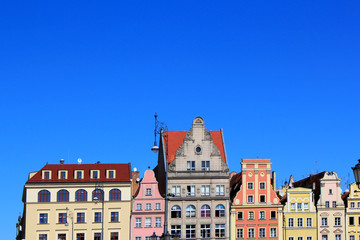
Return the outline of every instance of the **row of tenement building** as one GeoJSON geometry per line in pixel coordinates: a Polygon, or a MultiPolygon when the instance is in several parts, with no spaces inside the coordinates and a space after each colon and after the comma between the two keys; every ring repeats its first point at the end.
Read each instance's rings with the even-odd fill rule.
{"type": "Polygon", "coordinates": [[[188,239],[228,239],[341,240],[360,240],[360,192],[356,184],[351,184],[348,191],[342,194],[340,180],[335,172],[321,172],[296,182],[291,176],[288,183],[277,190],[275,172],[271,172],[271,163],[269,159],[242,159],[240,173],[229,171],[222,131],[207,131],[200,116],[193,120],[192,128],[188,131],[166,131],[161,135],[159,147],[158,164],[153,170],[147,170],[140,181],[137,169],[131,170],[130,164],[63,164],[47,164],[39,171],[31,173],[24,187],[23,196],[24,207],[23,216],[19,218],[17,239],[36,240],[85,240],[121,239],[142,240],[150,240],[152,236],[161,236],[166,228],[173,238],[188,239]]]}

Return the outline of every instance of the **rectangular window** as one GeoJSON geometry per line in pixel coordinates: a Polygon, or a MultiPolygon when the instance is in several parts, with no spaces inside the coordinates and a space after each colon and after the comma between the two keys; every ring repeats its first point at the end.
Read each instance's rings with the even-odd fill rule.
{"type": "Polygon", "coordinates": [[[350,202],[350,207],[351,209],[355,208],[355,202],[350,202]]]}
{"type": "Polygon", "coordinates": [[[307,227],[312,227],[312,218],[307,218],[307,227]]]}
{"type": "Polygon", "coordinates": [[[76,178],[78,179],[82,179],[83,178],[82,175],[82,171],[77,171],[76,174],[76,178]]]}
{"type": "Polygon", "coordinates": [[[259,219],[264,220],[265,220],[265,211],[260,211],[259,215],[259,219]]]}
{"type": "Polygon", "coordinates": [[[259,228],[259,237],[261,238],[265,238],[266,236],[266,229],[264,228],[259,228]]]}
{"type": "Polygon", "coordinates": [[[94,170],[92,172],[92,178],[94,179],[98,179],[99,175],[98,177],[98,171],[94,170]]]}
{"type": "Polygon", "coordinates": [[[66,223],[67,221],[67,214],[65,213],[59,213],[58,223],[66,223]]]}
{"type": "Polygon", "coordinates": [[[255,238],[255,229],[253,228],[248,228],[248,238],[255,238]]]}
{"type": "Polygon", "coordinates": [[[201,195],[204,196],[209,196],[210,194],[210,185],[202,185],[201,188],[201,195]]]}
{"type": "Polygon", "coordinates": [[[276,211],[271,211],[271,219],[276,219],[276,211]]]}
{"type": "Polygon", "coordinates": [[[261,189],[265,189],[265,182],[260,182],[259,188],[261,189]]]}
{"type": "Polygon", "coordinates": [[[171,235],[176,235],[180,237],[181,235],[181,225],[171,225],[171,235]]]}
{"type": "Polygon", "coordinates": [[[85,240],[85,234],[83,233],[77,233],[76,236],[76,240],[85,240]]]}
{"type": "Polygon", "coordinates": [[[294,219],[293,218],[289,218],[288,221],[288,226],[290,227],[294,227],[294,219]]]}
{"type": "Polygon", "coordinates": [[[135,221],[135,227],[137,228],[141,228],[142,226],[142,218],[136,218],[135,221]]]}
{"type": "Polygon", "coordinates": [[[336,201],[333,201],[332,203],[332,207],[335,208],[337,207],[337,205],[336,201]]]}
{"type": "Polygon", "coordinates": [[[135,240],[141,240],[141,237],[135,237],[135,240]]]}
{"type": "Polygon", "coordinates": [[[340,234],[336,234],[335,236],[335,240],[341,240],[341,235],[340,234]]]}
{"type": "Polygon", "coordinates": [[[298,240],[303,240],[303,237],[298,237],[298,240]]]}
{"type": "Polygon", "coordinates": [[[291,203],[291,210],[295,210],[295,203],[291,203]]]}
{"type": "Polygon", "coordinates": [[[294,240],[294,237],[289,237],[289,240],[294,240]]]}
{"type": "Polygon", "coordinates": [[[77,223],[84,223],[85,221],[85,213],[84,212],[80,212],[78,213],[77,214],[77,223]]]}
{"type": "Polygon", "coordinates": [[[312,240],[312,238],[313,237],[309,236],[308,235],[307,240],[312,240]]]}
{"type": "Polygon", "coordinates": [[[349,225],[354,226],[355,224],[354,217],[349,217],[349,225]]]}
{"type": "Polygon", "coordinates": [[[355,236],[354,235],[350,235],[350,240],[355,240],[355,236]]]}
{"type": "Polygon", "coordinates": [[[119,212],[111,212],[111,222],[119,222],[119,212]]]}
{"type": "Polygon", "coordinates": [[[160,203],[155,203],[155,210],[160,210],[161,206],[160,203]]]}
{"type": "Polygon", "coordinates": [[[328,208],[330,207],[329,201],[325,201],[325,207],[328,208]]]}
{"type": "Polygon", "coordinates": [[[225,236],[225,224],[215,224],[215,237],[218,238],[224,238],[225,236]]]}
{"type": "Polygon", "coordinates": [[[101,222],[101,212],[96,212],[93,214],[95,214],[94,218],[94,222],[97,223],[101,222]]]}
{"type": "Polygon", "coordinates": [[[327,226],[327,218],[325,217],[323,217],[321,223],[322,221],[322,226],[327,226]]]}
{"type": "Polygon", "coordinates": [[[46,180],[50,179],[50,172],[48,171],[44,171],[44,179],[46,180]]]}
{"type": "Polygon", "coordinates": [[[224,190],[225,186],[223,185],[216,185],[216,196],[224,196],[224,190]]]}
{"type": "Polygon", "coordinates": [[[270,228],[270,237],[277,237],[277,229],[275,228],[270,228]]]}
{"type": "Polygon", "coordinates": [[[210,171],[210,161],[203,161],[201,162],[202,166],[202,171],[210,171]]]}
{"type": "Polygon", "coordinates": [[[243,212],[238,212],[237,215],[237,220],[243,220],[243,212]]]}
{"type": "Polygon", "coordinates": [[[187,161],[187,171],[195,171],[195,161],[187,161]]]}
{"type": "Polygon", "coordinates": [[[181,190],[181,186],[172,186],[172,194],[175,196],[180,196],[181,195],[181,191],[179,190],[181,190]]]}
{"type": "Polygon", "coordinates": [[[298,218],[297,221],[298,219],[297,226],[299,227],[303,227],[303,218],[298,218]]]}
{"type": "Polygon", "coordinates": [[[357,208],[360,208],[360,202],[357,203],[357,208]]]}
{"type": "Polygon", "coordinates": [[[155,227],[161,227],[161,217],[155,217],[155,227]]]}
{"type": "Polygon", "coordinates": [[[47,234],[39,234],[39,240],[47,240],[47,234]]]}
{"type": "Polygon", "coordinates": [[[142,204],[138,203],[136,205],[136,210],[139,210],[137,211],[142,210],[142,204]]]}
{"type": "Polygon", "coordinates": [[[341,224],[341,218],[339,217],[335,217],[335,226],[340,226],[341,224]]]}
{"type": "Polygon", "coordinates": [[[189,186],[187,186],[187,196],[195,196],[195,186],[193,185],[189,186]]]}
{"type": "Polygon", "coordinates": [[[265,203],[266,202],[265,195],[260,195],[260,203],[265,203]]]}
{"type": "Polygon", "coordinates": [[[58,234],[58,238],[56,239],[61,240],[66,240],[66,234],[58,234]]]}
{"type": "Polygon", "coordinates": [[[94,240],[101,240],[101,233],[94,233],[94,240]]]}
{"type": "Polygon", "coordinates": [[[253,196],[252,195],[248,195],[248,203],[253,203],[253,196]]]}
{"type": "Polygon", "coordinates": [[[110,236],[110,240],[119,240],[119,237],[118,234],[119,236],[118,232],[111,232],[110,236]]]}
{"type": "Polygon", "coordinates": [[[146,188],[146,196],[151,196],[152,194],[151,188],[146,188]]]}
{"type": "Polygon", "coordinates": [[[146,210],[151,210],[151,203],[146,203],[146,210]]]}
{"type": "Polygon", "coordinates": [[[210,224],[201,224],[200,234],[201,238],[210,238],[210,224]]]}
{"type": "Polygon", "coordinates": [[[253,220],[254,218],[254,212],[253,211],[249,211],[248,214],[248,218],[249,220],[253,220]]]}
{"type": "Polygon", "coordinates": [[[108,177],[109,179],[113,179],[114,177],[114,170],[109,170],[108,173],[108,177]]]}
{"type": "Polygon", "coordinates": [[[186,239],[192,239],[196,237],[196,225],[186,225],[186,239]]]}
{"type": "Polygon", "coordinates": [[[253,184],[254,183],[250,182],[246,185],[248,185],[248,189],[252,190],[253,188],[253,184]]]}
{"type": "Polygon", "coordinates": [[[244,238],[244,234],[243,229],[239,228],[241,229],[237,229],[237,238],[244,238]]]}
{"type": "Polygon", "coordinates": [[[40,213],[39,223],[42,224],[47,224],[48,222],[48,214],[46,213],[40,213]]]}
{"type": "Polygon", "coordinates": [[[298,203],[297,205],[297,209],[300,210],[302,210],[302,203],[298,203]]]}
{"type": "Polygon", "coordinates": [[[309,204],[308,203],[304,203],[304,210],[308,210],[309,208],[309,204]]]}
{"type": "Polygon", "coordinates": [[[64,171],[60,171],[60,179],[66,179],[66,172],[64,171]]]}
{"type": "Polygon", "coordinates": [[[151,219],[152,221],[151,217],[146,217],[145,220],[145,228],[149,228],[152,227],[152,223],[151,219]]]}

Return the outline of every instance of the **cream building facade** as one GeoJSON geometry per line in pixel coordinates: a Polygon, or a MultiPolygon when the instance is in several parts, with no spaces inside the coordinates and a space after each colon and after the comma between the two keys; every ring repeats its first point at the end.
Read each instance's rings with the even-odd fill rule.
{"type": "Polygon", "coordinates": [[[23,197],[24,207],[24,223],[25,239],[28,240],[77,240],[92,239],[96,240],[107,239],[115,240],[122,239],[130,239],[131,187],[131,180],[130,164],[47,164],[40,171],[30,174],[29,179],[25,184],[23,197]]]}
{"type": "Polygon", "coordinates": [[[312,189],[298,187],[296,188],[290,188],[286,189],[286,197],[284,198],[286,201],[283,212],[284,212],[284,240],[317,240],[317,213],[316,208],[314,202],[314,195],[312,189]]]}
{"type": "Polygon", "coordinates": [[[347,223],[346,225],[347,239],[352,240],[359,240],[360,238],[360,198],[359,189],[355,182],[351,184],[349,189],[349,193],[344,193],[347,195],[346,199],[347,203],[346,210],[347,223]]]}

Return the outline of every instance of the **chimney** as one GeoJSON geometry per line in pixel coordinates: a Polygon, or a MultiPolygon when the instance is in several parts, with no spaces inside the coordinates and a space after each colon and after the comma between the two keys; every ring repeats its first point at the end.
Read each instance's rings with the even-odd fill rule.
{"type": "Polygon", "coordinates": [[[140,178],[139,180],[139,170],[138,172],[137,168],[134,168],[132,172],[132,197],[135,194],[138,188],[140,183],[139,182],[140,178]]]}
{"type": "Polygon", "coordinates": [[[60,159],[60,164],[64,164],[64,159],[60,159]]]}
{"type": "Polygon", "coordinates": [[[276,191],[276,173],[274,170],[272,173],[273,188],[274,191],[276,191]]]}

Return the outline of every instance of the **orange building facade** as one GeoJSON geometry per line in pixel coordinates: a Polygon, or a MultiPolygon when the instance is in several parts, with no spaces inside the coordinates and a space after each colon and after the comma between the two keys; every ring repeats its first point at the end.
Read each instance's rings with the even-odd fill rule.
{"type": "Polygon", "coordinates": [[[275,191],[276,188],[275,183],[275,172],[271,173],[271,163],[269,159],[243,159],[241,165],[241,172],[235,175],[231,179],[231,198],[232,202],[230,223],[231,227],[231,239],[263,239],[261,240],[270,239],[282,239],[282,221],[283,217],[282,212],[282,207],[280,200],[275,191]]]}

